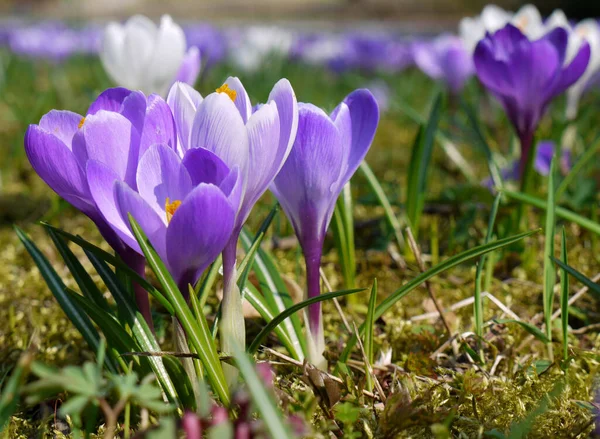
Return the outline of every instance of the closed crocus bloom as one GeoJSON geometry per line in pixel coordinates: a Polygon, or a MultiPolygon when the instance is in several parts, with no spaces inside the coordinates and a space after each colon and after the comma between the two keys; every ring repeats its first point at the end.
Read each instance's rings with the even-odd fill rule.
{"type": "Polygon", "coordinates": [[[267,189],[285,162],[293,145],[298,123],[298,112],[296,98],[289,81],[282,79],[273,88],[266,103],[253,111],[249,96],[238,78],[231,77],[215,92],[204,98],[192,88],[182,83],[177,83],[171,88],[167,101],[171,107],[176,120],[178,139],[178,153],[182,156],[195,148],[206,148],[213,152],[230,167],[239,167],[243,188],[241,202],[230,241],[223,253],[224,292],[222,306],[222,350],[229,351],[228,341],[232,340],[244,346],[245,336],[241,299],[236,283],[236,246],[242,227],[254,205],[267,189]]]}
{"type": "Polygon", "coordinates": [[[480,80],[496,97],[501,103],[521,142],[520,176],[523,176],[530,152],[535,131],[547,107],[554,97],[562,93],[579,79],[586,69],[590,55],[590,46],[584,43],[570,62],[566,60],[568,34],[563,28],[557,28],[538,40],[530,41],[518,28],[508,25],[494,34],[488,34],[477,46],[474,56],[474,61],[477,75],[480,80]]]}
{"type": "MultiPolygon", "coordinates": [[[[144,260],[125,243],[120,238],[107,223],[99,210],[90,190],[86,168],[88,160],[95,160],[110,168],[120,179],[134,184],[140,154],[156,143],[176,144],[174,121],[169,108],[163,99],[155,95],[146,98],[143,93],[120,88],[113,88],[105,91],[92,103],[85,117],[69,111],[54,110],[43,116],[38,125],[30,125],[25,136],[25,151],[34,170],[55,192],[94,221],[103,236],[114,249],[133,269],[143,274],[144,260]]],[[[147,293],[138,288],[138,306],[145,317],[149,319],[150,315],[147,293]]]]}
{"type": "Polygon", "coordinates": [[[168,15],[162,16],[159,28],[147,17],[137,15],[130,18],[124,25],[114,22],[108,23],[103,37],[100,57],[105,69],[114,82],[127,88],[141,90],[146,93],[157,93],[164,96],[175,79],[184,59],[186,51],[186,40],[182,29],[168,15]]]}
{"type": "Polygon", "coordinates": [[[472,56],[466,49],[461,39],[452,35],[441,35],[432,41],[424,42],[418,42],[413,45],[413,54],[415,63],[420,70],[433,79],[443,81],[448,87],[453,94],[458,94],[462,89],[467,79],[473,75],[474,71],[472,56]]]}
{"type": "Polygon", "coordinates": [[[178,71],[174,82],[181,82],[186,83],[192,86],[196,83],[198,77],[200,72],[201,63],[201,59],[200,52],[196,46],[189,48],[178,71]]]}
{"type": "MultiPolygon", "coordinates": [[[[319,272],[324,238],[334,211],[336,201],[343,187],[350,179],[364,158],[372,142],[379,119],[379,111],[375,99],[368,90],[363,89],[352,92],[329,116],[319,108],[311,104],[299,103],[299,119],[297,136],[291,152],[283,167],[275,179],[271,188],[293,226],[302,248],[306,264],[308,297],[317,297],[320,293],[320,279],[319,272]]],[[[322,366],[324,361],[322,354],[324,347],[324,342],[320,304],[314,304],[308,308],[308,322],[309,342],[311,361],[322,366]]]]}
{"type": "Polygon", "coordinates": [[[187,297],[189,284],[194,284],[204,269],[215,260],[230,238],[241,194],[238,169],[230,170],[216,155],[205,149],[189,151],[182,160],[171,147],[163,144],[153,144],[143,155],[133,179],[125,179],[100,160],[88,160],[87,171],[90,190],[99,210],[107,222],[125,243],[138,252],[142,253],[131,230],[128,218],[129,213],[136,219],[161,258],[166,264],[182,293],[187,297]]]}

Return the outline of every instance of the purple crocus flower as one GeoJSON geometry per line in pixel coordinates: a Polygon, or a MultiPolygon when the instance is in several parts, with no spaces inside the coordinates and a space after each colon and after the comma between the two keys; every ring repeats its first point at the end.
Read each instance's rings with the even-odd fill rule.
{"type": "Polygon", "coordinates": [[[443,34],[431,41],[414,42],[413,47],[413,51],[414,61],[418,68],[431,78],[435,80],[441,80],[447,85],[452,93],[456,95],[461,91],[466,81],[473,75],[474,71],[472,57],[465,47],[462,41],[459,37],[453,35],[443,34]]]}
{"type": "Polygon", "coordinates": [[[171,146],[163,144],[153,144],[141,157],[135,175],[125,179],[100,160],[88,160],[86,170],[91,194],[104,218],[122,240],[131,248],[142,254],[130,228],[128,213],[136,219],[174,278],[182,293],[187,297],[187,285],[195,283],[202,272],[221,252],[230,238],[241,195],[241,185],[238,169],[230,170],[216,155],[205,149],[189,150],[182,160],[171,146]]]}
{"type": "Polygon", "coordinates": [[[194,46],[189,48],[185,55],[178,72],[176,78],[174,82],[183,82],[193,86],[196,82],[200,72],[201,64],[201,58],[200,53],[198,48],[194,46]]]}
{"type": "MultiPolygon", "coordinates": [[[[204,98],[192,88],[182,83],[177,83],[171,88],[167,101],[171,107],[176,120],[178,140],[178,154],[183,157],[190,149],[207,148],[219,157],[231,168],[238,165],[243,183],[243,194],[230,242],[223,251],[224,292],[222,306],[222,334],[234,333],[233,339],[243,346],[244,324],[241,308],[241,299],[236,287],[236,248],[240,232],[253,206],[268,188],[288,157],[296,135],[298,116],[296,97],[288,80],[282,79],[273,88],[266,104],[260,106],[253,112],[250,98],[239,79],[230,77],[217,91],[204,98]]],[[[223,336],[221,348],[226,351],[228,336],[223,336]]]]}
{"type": "MultiPolygon", "coordinates": [[[[306,264],[308,298],[320,295],[320,277],[319,272],[324,238],[332,216],[337,198],[344,186],[350,179],[364,158],[372,142],[379,119],[378,105],[372,94],[367,89],[360,89],[349,94],[330,116],[314,105],[302,103],[298,105],[299,111],[298,133],[291,153],[275,180],[271,188],[292,224],[302,248],[306,264]]],[[[309,342],[311,361],[323,365],[322,353],[324,346],[320,303],[309,306],[308,315],[309,342]]]]}
{"type": "Polygon", "coordinates": [[[553,98],[563,92],[585,72],[590,56],[590,49],[587,43],[583,45],[569,64],[565,65],[568,35],[564,29],[556,28],[538,40],[531,41],[515,26],[510,24],[493,34],[489,34],[477,44],[474,56],[474,62],[478,78],[500,101],[521,142],[521,155],[518,175],[522,178],[532,145],[534,133],[547,107],[553,98]]]}
{"type": "MultiPolygon", "coordinates": [[[[53,110],[43,116],[38,125],[30,125],[25,136],[25,151],[32,166],[41,178],[59,195],[94,221],[103,236],[124,261],[140,274],[144,274],[144,259],[117,235],[106,221],[91,193],[87,173],[87,161],[95,160],[110,168],[120,179],[134,185],[139,158],[152,144],[163,143],[175,146],[176,142],[175,128],[172,115],[165,101],[155,94],[146,98],[143,93],[120,88],[105,90],[91,105],[85,117],[69,111],[53,110]]],[[[136,284],[136,299],[140,311],[151,325],[150,311],[147,293],[136,284]]]]}

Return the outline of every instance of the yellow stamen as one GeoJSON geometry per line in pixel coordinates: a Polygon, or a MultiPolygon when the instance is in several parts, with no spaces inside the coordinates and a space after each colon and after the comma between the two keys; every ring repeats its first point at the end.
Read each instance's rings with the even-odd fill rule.
{"type": "Polygon", "coordinates": [[[165,209],[167,221],[168,224],[171,220],[176,211],[180,206],[181,205],[181,201],[180,200],[176,200],[171,203],[169,198],[167,196],[165,203],[165,209]]]}
{"type": "Polygon", "coordinates": [[[85,122],[86,118],[87,117],[82,117],[78,125],[78,129],[81,129],[85,122]]]}
{"type": "Polygon", "coordinates": [[[229,87],[226,83],[220,87],[216,89],[217,94],[218,93],[224,93],[228,95],[232,101],[236,102],[235,101],[237,94],[237,92],[229,87]]]}

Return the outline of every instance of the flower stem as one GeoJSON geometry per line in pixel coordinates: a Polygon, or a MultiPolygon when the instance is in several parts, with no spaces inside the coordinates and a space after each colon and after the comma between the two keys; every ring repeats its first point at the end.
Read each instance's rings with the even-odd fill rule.
{"type": "MultiPolygon", "coordinates": [[[[521,155],[519,163],[519,175],[521,186],[521,193],[526,194],[530,191],[532,181],[535,158],[535,152],[533,147],[533,133],[528,133],[521,136],[520,143],[521,141],[521,155]]],[[[526,204],[522,203],[518,206],[516,226],[517,224],[517,230],[521,230],[523,215],[524,217],[525,205],[526,204]]]]}
{"type": "MultiPolygon", "coordinates": [[[[324,344],[324,338],[322,316],[321,303],[316,303],[308,306],[307,317],[308,325],[307,329],[309,356],[309,361],[321,369],[325,369],[327,364],[323,356],[324,344]]],[[[320,269],[322,254],[322,240],[316,240],[308,245],[303,245],[303,251],[306,265],[307,283],[307,298],[317,297],[321,294],[320,275],[320,269]]]]}

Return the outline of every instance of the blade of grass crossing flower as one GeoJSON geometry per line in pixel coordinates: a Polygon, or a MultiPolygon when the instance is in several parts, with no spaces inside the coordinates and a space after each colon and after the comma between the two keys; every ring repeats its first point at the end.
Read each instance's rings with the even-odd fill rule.
{"type": "Polygon", "coordinates": [[[95,304],[107,313],[111,312],[110,306],[92,279],[78,259],[69,248],[64,239],[51,229],[46,230],[58,250],[83,294],[95,304]]]}
{"type": "MultiPolygon", "coordinates": [[[[377,297],[377,279],[374,279],[371,291],[365,323],[365,332],[363,344],[368,363],[368,364],[372,366],[374,362],[374,331],[375,319],[374,319],[377,297]]],[[[369,392],[373,391],[373,380],[369,368],[365,363],[366,387],[369,392]]]]}
{"type": "Polygon", "coordinates": [[[134,234],[144,254],[149,265],[157,278],[174,309],[175,315],[184,329],[189,341],[195,348],[200,356],[210,384],[224,406],[230,406],[229,391],[219,359],[214,341],[210,334],[209,328],[206,320],[202,318],[195,320],[190,309],[172,277],[140,227],[133,217],[129,214],[129,220],[134,234]]]}
{"type": "Polygon", "coordinates": [[[432,109],[426,125],[422,125],[413,145],[409,167],[406,198],[406,205],[407,215],[412,229],[416,236],[418,233],[418,227],[421,214],[425,199],[427,176],[433,151],[435,135],[440,117],[441,113],[441,95],[438,91],[434,97],[432,109]]]}
{"type": "MultiPolygon", "coordinates": [[[[294,305],[293,301],[284,281],[279,272],[271,254],[267,251],[259,247],[255,256],[253,266],[254,272],[257,278],[267,304],[275,315],[294,305]]],[[[290,354],[299,361],[303,361],[307,351],[306,341],[302,331],[302,327],[298,315],[293,315],[288,321],[284,322],[284,329],[292,343],[294,347],[290,354]]],[[[247,232],[243,230],[241,236],[241,241],[245,248],[249,248],[252,242],[247,232]]]]}
{"type": "MultiPolygon", "coordinates": [[[[486,259],[486,255],[482,255],[480,258],[476,268],[475,283],[474,306],[475,330],[476,335],[481,339],[483,336],[483,317],[484,311],[483,304],[483,300],[481,296],[482,288],[482,274],[486,259]]],[[[501,198],[500,193],[496,197],[492,206],[488,223],[488,227],[485,239],[484,244],[488,244],[492,238],[495,222],[501,198]]]]}
{"type": "MultiPolygon", "coordinates": [[[[148,326],[145,319],[137,309],[130,296],[115,274],[107,265],[103,260],[90,251],[84,250],[86,255],[113,296],[117,304],[120,314],[125,320],[131,329],[133,336],[144,352],[156,353],[161,351],[159,345],[152,332],[148,326]]],[[[162,388],[169,400],[180,406],[177,395],[175,387],[163,364],[161,357],[157,356],[148,357],[151,366],[162,388]]]]}
{"type": "MultiPolygon", "coordinates": [[[[555,215],[563,219],[573,222],[594,233],[600,235],[600,224],[562,207],[556,206],[555,209],[555,215]]],[[[533,206],[545,210],[547,206],[547,202],[538,198],[518,192],[511,191],[502,189],[502,193],[515,200],[532,205],[533,206]]]]}
{"type": "MultiPolygon", "coordinates": [[[[431,278],[441,273],[472,259],[495,250],[505,247],[534,234],[539,232],[539,229],[531,231],[494,241],[465,251],[452,257],[420,274],[395,291],[383,300],[376,308],[374,319],[379,318],[400,300],[413,290],[431,278]]],[[[351,350],[356,345],[356,339],[354,335],[347,343],[345,348],[340,357],[339,361],[344,363],[348,360],[351,350]]],[[[360,334],[364,334],[364,323],[360,328],[360,334]]]]}
{"type": "Polygon", "coordinates": [[[285,424],[280,411],[263,384],[263,380],[256,371],[254,363],[244,351],[242,347],[234,345],[233,354],[242,377],[243,377],[255,406],[272,438],[283,439],[290,439],[294,438],[289,429],[285,424]]]}
{"type": "MultiPolygon", "coordinates": [[[[47,259],[35,244],[31,240],[19,227],[15,226],[15,230],[17,235],[36,264],[46,283],[54,296],[65,313],[86,341],[92,350],[97,352],[100,341],[99,335],[86,313],[80,308],[72,300],[66,291],[66,287],[47,259]]],[[[118,368],[111,358],[107,358],[105,363],[107,367],[111,372],[116,373],[118,368]]]]}
{"type": "Polygon", "coordinates": [[[354,288],[356,271],[354,231],[353,211],[352,204],[351,185],[349,181],[344,187],[341,194],[336,203],[336,207],[334,213],[334,229],[344,280],[344,284],[346,289],[354,288]]]}
{"type": "MultiPolygon", "coordinates": [[[[568,360],[568,336],[569,300],[569,282],[568,273],[565,269],[561,269],[561,317],[563,341],[563,361],[568,360]]],[[[561,258],[562,262],[565,266],[568,265],[568,260],[566,242],[566,232],[563,226],[561,238],[561,258]]]]}
{"type": "Polygon", "coordinates": [[[133,270],[124,262],[119,258],[90,243],[82,238],[52,226],[46,223],[41,223],[45,228],[53,231],[79,246],[83,249],[88,251],[107,263],[123,271],[148,292],[171,314],[173,313],[172,307],[162,293],[145,279],[133,270]]]}
{"type": "Polygon", "coordinates": [[[286,319],[295,313],[312,304],[342,296],[364,291],[364,289],[353,289],[351,290],[346,290],[338,291],[322,294],[320,296],[311,298],[297,304],[287,309],[283,312],[273,318],[260,332],[254,339],[247,351],[252,354],[256,352],[262,342],[267,336],[273,330],[286,319]]]}
{"type": "Polygon", "coordinates": [[[393,210],[390,202],[378,180],[366,161],[362,161],[360,168],[383,209],[384,209],[385,217],[389,225],[392,229],[399,251],[403,250],[405,243],[401,231],[401,226],[399,221],[393,210]]]}
{"type": "Polygon", "coordinates": [[[543,293],[544,311],[546,335],[549,341],[548,350],[550,360],[553,360],[552,335],[552,319],[555,277],[554,266],[551,259],[554,255],[555,216],[555,204],[554,195],[555,191],[554,184],[555,158],[551,161],[550,171],[548,177],[548,190],[546,210],[545,231],[544,262],[543,268],[544,272],[543,293]]]}

